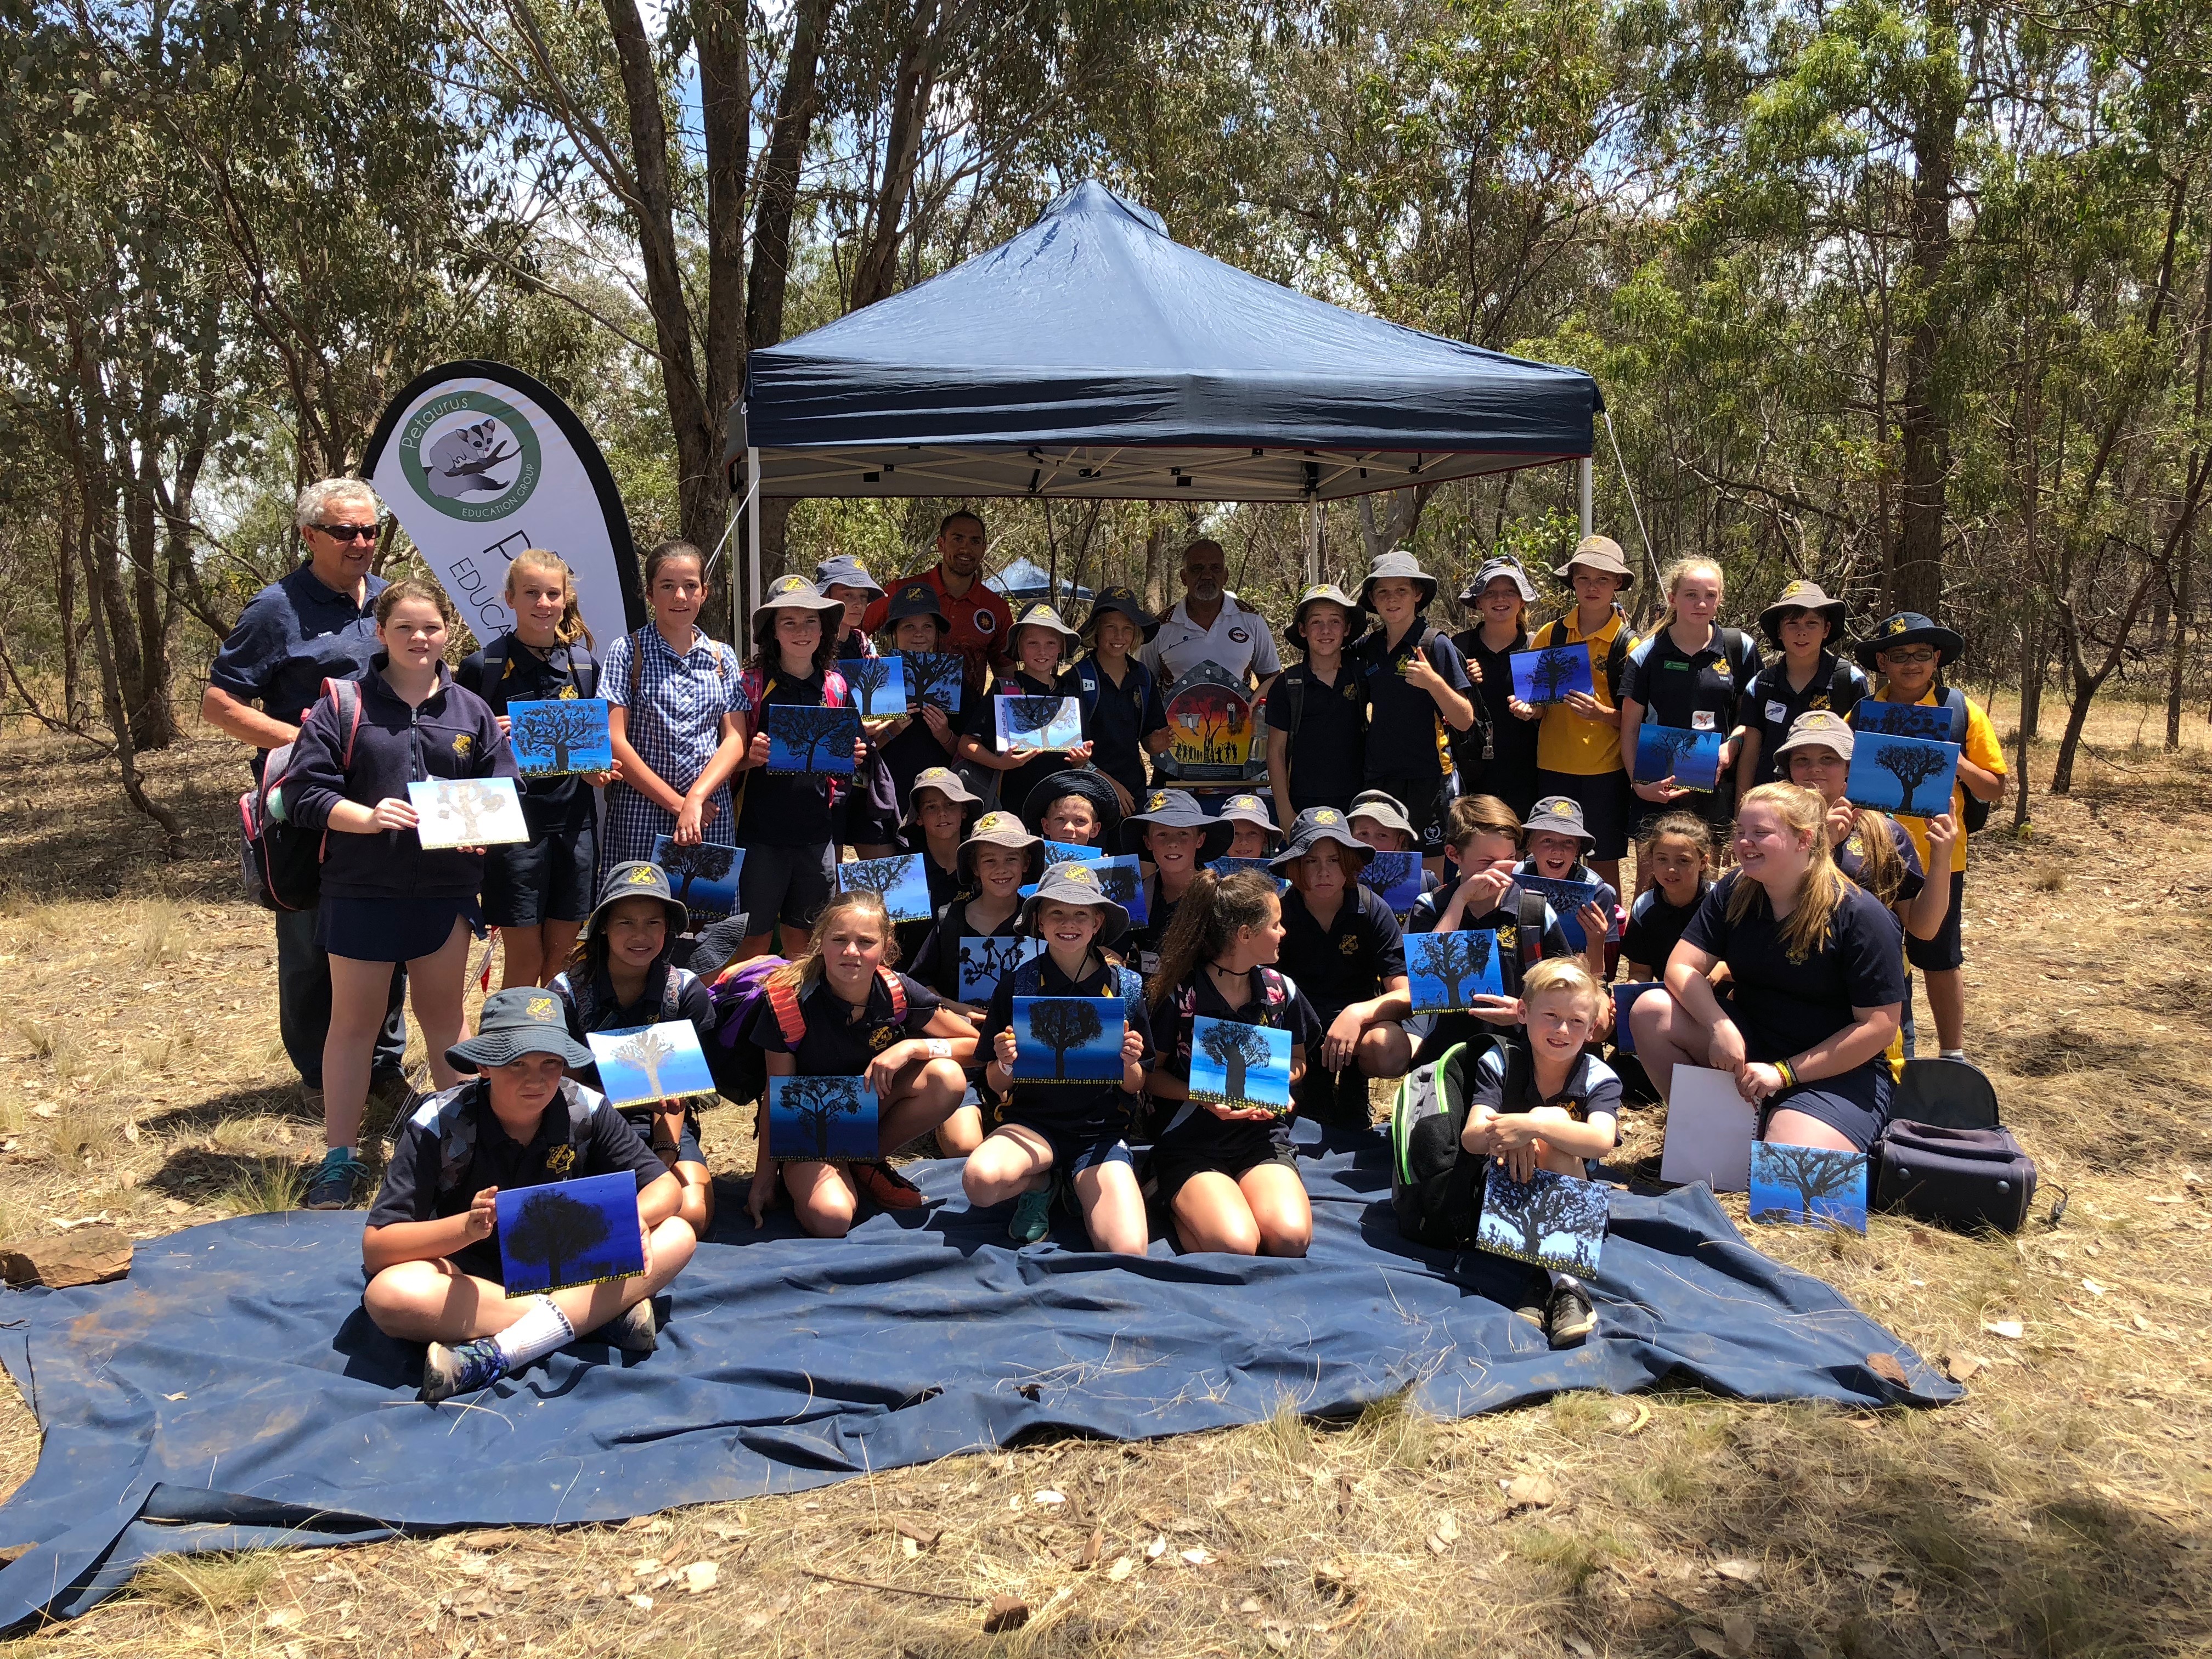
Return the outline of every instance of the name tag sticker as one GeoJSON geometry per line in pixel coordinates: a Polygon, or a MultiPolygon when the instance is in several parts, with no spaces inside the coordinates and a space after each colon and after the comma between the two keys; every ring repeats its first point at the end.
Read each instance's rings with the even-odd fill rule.
{"type": "Polygon", "coordinates": [[[1703,732],[1709,732],[1716,729],[1716,714],[1711,710],[1698,710],[1692,712],[1692,729],[1703,732]]]}
{"type": "Polygon", "coordinates": [[[1765,705],[1765,716],[1767,722],[1778,724],[1787,724],[1789,718],[1786,704],[1779,702],[1769,701],[1765,705]]]}

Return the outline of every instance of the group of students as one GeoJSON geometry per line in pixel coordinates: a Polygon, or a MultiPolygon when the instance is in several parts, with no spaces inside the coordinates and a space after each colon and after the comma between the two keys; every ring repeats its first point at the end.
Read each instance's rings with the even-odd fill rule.
{"type": "MultiPolygon", "coordinates": [[[[1103,591],[1079,629],[1036,605],[1006,630],[1001,687],[1082,701],[1085,740],[1063,753],[999,750],[973,658],[963,705],[863,721],[850,781],[769,771],[765,707],[849,703],[841,659],[945,648],[951,628],[941,586],[916,579],[885,592],[850,560],[775,582],[751,617],[744,658],[697,629],[707,574],[696,548],[664,543],[645,562],[651,623],[595,655],[565,565],[534,550],[509,566],[514,629],[451,671],[443,596],[412,580],[381,589],[356,723],[325,696],[301,720],[289,812],[328,835],[319,927],[333,993],[323,1069],[330,1148],[309,1200],[332,1208],[358,1198],[357,1133],[396,964],[403,963],[439,1091],[408,1116],[368,1221],[369,1311],[386,1331],[432,1343],[426,1398],[476,1386],[594,1328],[649,1346],[651,1303],[711,1221],[714,1187],[692,1112],[680,1101],[617,1113],[593,1090],[586,1034],[681,1017],[718,1042],[757,1046],[770,1075],[866,1075],[878,1095],[885,1151],[926,1137],[958,1158],[972,1204],[1008,1204],[1016,1240],[1042,1238],[1063,1194],[1101,1250],[1142,1253],[1161,1215],[1186,1249],[1302,1255],[1313,1224],[1284,1115],[1190,1099],[1194,1023],[1231,1018],[1291,1032],[1294,1112],[1349,1131],[1370,1127],[1369,1087],[1469,1042],[1484,1047],[1464,1147],[1516,1168],[1580,1171],[1613,1146],[1624,1085],[1664,1097],[1675,1064],[1721,1066],[1765,1109],[1763,1133],[1802,1144],[1868,1146],[1885,1113],[1909,958],[1923,968],[1945,1049],[1959,1046],[1960,812],[1893,820],[1842,799],[1860,700],[1951,704],[1962,728],[1961,787],[1984,800],[2002,790],[2002,759],[1983,711],[1939,682],[1960,639],[1922,617],[1889,618],[1857,653],[1883,680],[1876,690],[1836,650],[1841,606],[1796,583],[1759,620],[1779,661],[1717,623],[1722,573],[1692,560],[1668,574],[1668,611],[1649,639],[1632,639],[1617,600],[1633,576],[1613,544],[1591,537],[1557,574],[1577,595],[1573,611],[1531,634],[1528,574],[1510,560],[1486,563],[1462,596],[1478,621],[1455,641],[1427,621],[1438,585],[1402,551],[1378,560],[1358,593],[1309,588],[1285,631],[1303,659],[1264,685],[1273,797],[1235,795],[1216,812],[1147,775],[1168,735],[1158,684],[1136,654],[1152,622],[1127,589],[1103,591]],[[506,1303],[488,1242],[498,1188],[617,1169],[638,1174],[648,1269],[620,1285],[506,1303]],[[504,712],[511,701],[597,695],[610,702],[614,769],[604,776],[520,780],[531,841],[486,851],[422,849],[404,785],[421,778],[516,775],[504,712]],[[1097,1085],[1040,1085],[1016,1076],[1015,996],[1116,997],[1125,1011],[1121,1077],[1097,1085]],[[1493,929],[1505,987],[1463,1012],[1413,1017],[1404,933],[1493,929]],[[653,854],[660,841],[743,847],[735,933],[706,961],[653,854]],[[1644,720],[1725,732],[1721,790],[1632,781],[1633,731],[1644,720]],[[876,894],[837,888],[841,847],[921,854],[933,916],[894,926],[876,894]],[[1513,650],[1582,643],[1595,689],[1538,709],[1513,696],[1513,650]],[[1137,927],[1084,862],[1046,863],[1045,840],[1139,855],[1147,920],[1137,927]],[[503,987],[464,1041],[461,985],[470,937],[489,925],[504,939],[503,987]],[[1402,921],[1360,874],[1380,851],[1420,854],[1424,890],[1402,921]],[[963,939],[1041,941],[986,997],[960,981],[963,939]],[[775,951],[785,959],[727,1031],[706,978],[775,951]],[[1608,1062],[1613,975],[1660,979],[1632,1011],[1637,1062],[1608,1062]],[[1565,919],[1520,884],[1522,875],[1591,883],[1595,897],[1565,919]],[[1625,906],[1620,864],[1632,834],[1641,890],[1625,906]],[[1268,873],[1208,868],[1220,858],[1265,860],[1268,873]]],[[[888,1161],[830,1163],[772,1157],[763,1103],[750,1215],[787,1199],[805,1232],[840,1237],[863,1209],[923,1201],[888,1161]]],[[[1585,1287],[1557,1276],[1522,1310],[1561,1345],[1587,1336],[1596,1316],[1585,1287]]]]}

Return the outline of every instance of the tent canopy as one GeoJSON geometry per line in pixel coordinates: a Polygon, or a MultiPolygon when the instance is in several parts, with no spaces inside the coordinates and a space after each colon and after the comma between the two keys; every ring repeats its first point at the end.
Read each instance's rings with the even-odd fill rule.
{"type": "Polygon", "coordinates": [[[761,492],[771,496],[976,495],[1309,502],[1588,457],[1601,396],[1583,371],[1522,360],[1346,311],[1248,274],[1173,242],[1158,216],[1087,181],[1060,198],[1029,230],[924,283],[749,357],[746,392],[731,414],[726,464],[734,491],[743,491],[745,451],[761,451],[761,492]]]}

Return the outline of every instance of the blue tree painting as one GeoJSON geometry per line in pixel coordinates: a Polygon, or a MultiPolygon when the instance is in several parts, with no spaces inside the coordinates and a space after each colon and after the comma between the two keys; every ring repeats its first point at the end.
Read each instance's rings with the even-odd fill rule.
{"type": "Polygon", "coordinates": [[[927,921],[934,914],[920,854],[905,854],[875,860],[847,862],[837,866],[840,890],[875,892],[883,898],[889,918],[895,922],[927,921]]]}
{"type": "Polygon", "coordinates": [[[1409,852],[1379,852],[1373,854],[1360,872],[1358,879],[1386,903],[1394,914],[1402,916],[1412,909],[1421,896],[1423,870],[1419,854],[1409,852]]]}
{"type": "Polygon", "coordinates": [[[1863,1234],[1866,1231],[1869,1156],[1862,1152],[1760,1141],[1752,1146],[1749,1184],[1749,1215],[1753,1221],[1834,1226],[1863,1234]]]}
{"type": "Polygon", "coordinates": [[[1245,871],[1255,872],[1267,877],[1273,882],[1279,895],[1286,890],[1290,883],[1273,869],[1268,860],[1262,859],[1224,857],[1210,861],[1206,867],[1223,878],[1245,871]]]}
{"type": "Polygon", "coordinates": [[[859,711],[855,708],[770,702],[763,712],[763,727],[770,738],[766,769],[772,773],[791,775],[817,774],[849,776],[855,769],[854,748],[860,736],[859,711]]]}
{"type": "Polygon", "coordinates": [[[962,706],[967,659],[958,653],[902,653],[908,696],[913,702],[933,702],[948,714],[958,712],[962,706]]]}
{"type": "Polygon", "coordinates": [[[633,1276],[644,1271],[635,1175],[629,1170],[499,1191],[496,1199],[496,1225],[504,1287],[509,1298],[633,1276]]]}
{"type": "Polygon", "coordinates": [[[838,667],[864,719],[880,719],[904,714],[908,712],[904,659],[896,654],[841,660],[838,667]]]}
{"type": "Polygon", "coordinates": [[[737,847],[704,842],[689,846],[678,846],[671,836],[656,837],[652,860],[668,876],[673,896],[696,916],[721,917],[736,914],[738,879],[745,854],[737,847]]]}
{"type": "Polygon", "coordinates": [[[1594,693],[1594,684],[1588,647],[1577,642],[1547,649],[1514,653],[1510,659],[1516,696],[1524,702],[1537,705],[1564,702],[1572,692],[1594,693]]]}
{"type": "Polygon", "coordinates": [[[769,1087],[769,1151],[775,1158],[798,1161],[830,1161],[875,1158],[880,1155],[879,1100],[863,1078],[848,1076],[770,1077],[769,1087]]]}
{"type": "Polygon", "coordinates": [[[1494,1254],[1578,1276],[1594,1276],[1598,1270],[1609,1216],[1607,1189],[1599,1182],[1538,1169],[1526,1182],[1514,1180],[1494,1159],[1486,1170],[1483,1204],[1476,1231],[1477,1247],[1494,1254]]]}
{"type": "Polygon", "coordinates": [[[960,1001],[976,1007],[987,1005],[1005,975],[1044,950],[1042,939],[1002,935],[995,936],[962,935],[957,945],[957,994],[960,1001]]]}
{"type": "Polygon", "coordinates": [[[1955,728],[1949,709],[1936,704],[1899,703],[1868,696],[1856,705],[1851,717],[1854,726],[1861,732],[1877,732],[1939,741],[1949,741],[1955,728]]]}
{"type": "Polygon", "coordinates": [[[1405,939],[1410,994],[1414,1014],[1464,1011],[1474,995],[1503,995],[1502,973],[1494,931],[1464,930],[1442,933],[1412,934],[1405,939]]]}
{"type": "Polygon", "coordinates": [[[598,697],[511,702],[508,705],[509,739],[520,770],[528,776],[548,776],[611,771],[613,764],[608,702],[598,697]]]}
{"type": "Polygon", "coordinates": [[[1656,782],[1672,777],[1678,787],[1708,792],[1717,786],[1723,733],[1647,724],[1638,728],[1634,774],[1637,782],[1656,782]]]}
{"type": "Polygon", "coordinates": [[[1960,749],[1954,744],[1869,733],[1856,739],[1846,780],[1845,794],[1851,802],[1876,811],[1908,816],[1928,817],[1949,810],[1960,749]]]}
{"type": "Polygon", "coordinates": [[[714,1092],[714,1086],[695,1026],[686,1018],[639,1028],[587,1034],[586,1042],[594,1054],[602,1091],[611,1105],[623,1106],[714,1092]]]}
{"type": "Polygon", "coordinates": [[[1557,916],[1570,948],[1578,951],[1587,948],[1587,936],[1578,917],[1582,908],[1597,896],[1600,889],[1595,882],[1581,882],[1516,873],[1514,878],[1516,884],[1544,898],[1557,916]]]}
{"type": "Polygon", "coordinates": [[[1082,742],[1080,701],[1073,697],[1027,696],[1000,696],[994,698],[1000,753],[1010,753],[1017,750],[1066,750],[1082,742]]]}
{"type": "Polygon", "coordinates": [[[1191,1099],[1239,1108],[1261,1108],[1284,1114],[1291,1109],[1291,1039],[1287,1030],[1200,1016],[1194,1020],[1188,1087],[1191,1099]]]}
{"type": "Polygon", "coordinates": [[[1124,1073],[1121,1053],[1125,1030],[1123,1004],[1117,999],[1017,997],[1012,1000],[1012,1020],[1018,1053],[1012,1075],[1018,1081],[1060,1083],[1119,1081],[1124,1073]]]}

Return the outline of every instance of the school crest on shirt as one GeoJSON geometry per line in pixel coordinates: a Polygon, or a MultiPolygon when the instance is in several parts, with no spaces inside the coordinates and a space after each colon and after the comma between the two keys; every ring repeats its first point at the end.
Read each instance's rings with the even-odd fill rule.
{"type": "Polygon", "coordinates": [[[544,1168],[554,1176],[566,1176],[573,1170],[576,1161],[576,1153],[573,1146],[565,1143],[549,1150],[544,1159],[544,1168]]]}
{"type": "Polygon", "coordinates": [[[469,733],[459,733],[453,738],[451,747],[456,756],[465,757],[470,755],[473,748],[473,735],[469,733]]]}
{"type": "Polygon", "coordinates": [[[576,688],[572,683],[562,687],[557,695],[558,699],[566,700],[574,700],[580,696],[576,688]]]}
{"type": "Polygon", "coordinates": [[[1516,925],[1501,925],[1496,931],[1498,950],[1501,954],[1512,951],[1516,947],[1517,931],[1516,925]]]}
{"type": "Polygon", "coordinates": [[[896,1025],[887,1024],[879,1026],[870,1031],[869,1042],[872,1050],[879,1053],[898,1038],[899,1028],[896,1025]]]}
{"type": "Polygon", "coordinates": [[[1357,935],[1346,935],[1340,938],[1339,944],[1340,953],[1348,957],[1353,957],[1358,953],[1359,943],[1357,935]]]}

